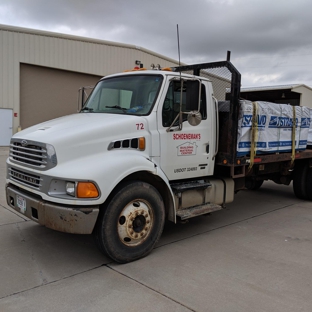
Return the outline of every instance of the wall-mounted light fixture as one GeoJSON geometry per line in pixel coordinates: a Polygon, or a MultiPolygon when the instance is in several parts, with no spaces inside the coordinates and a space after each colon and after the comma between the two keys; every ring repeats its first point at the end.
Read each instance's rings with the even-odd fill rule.
{"type": "Polygon", "coordinates": [[[140,60],[136,60],[135,63],[137,65],[141,68],[143,68],[143,65],[140,60]]]}

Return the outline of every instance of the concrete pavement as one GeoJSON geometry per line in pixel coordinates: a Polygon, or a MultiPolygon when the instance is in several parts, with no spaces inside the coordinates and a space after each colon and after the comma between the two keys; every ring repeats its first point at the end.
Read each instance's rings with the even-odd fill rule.
{"type": "Polygon", "coordinates": [[[189,223],[173,225],[167,224],[161,239],[157,246],[149,256],[129,264],[121,265],[115,263],[103,255],[96,249],[91,236],[73,235],[56,232],[45,228],[17,214],[6,205],[4,193],[5,165],[8,149],[0,148],[0,311],[136,311],[140,310],[151,311],[227,311],[231,312],[270,311],[275,312],[312,311],[312,269],[311,265],[312,251],[312,203],[299,200],[293,195],[291,186],[287,187],[267,182],[256,192],[249,191],[237,193],[234,203],[228,205],[227,209],[205,216],[192,219],[189,223]]]}

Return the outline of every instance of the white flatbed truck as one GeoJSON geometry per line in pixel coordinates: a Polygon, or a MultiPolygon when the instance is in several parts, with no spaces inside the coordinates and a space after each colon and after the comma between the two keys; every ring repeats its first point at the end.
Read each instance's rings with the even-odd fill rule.
{"type": "Polygon", "coordinates": [[[36,125],[19,132],[12,137],[7,165],[6,195],[8,205],[20,213],[46,227],[63,232],[81,234],[94,234],[99,249],[117,262],[123,263],[135,260],[149,254],[161,235],[165,220],[175,222],[219,210],[234,199],[234,194],[241,189],[257,189],[265,179],[288,185],[293,180],[294,194],[300,198],[312,200],[312,150],[254,155],[237,156],[237,140],[240,86],[240,74],[229,60],[220,62],[193,65],[163,70],[138,70],[107,76],[100,80],[80,112],[36,125]],[[223,88],[223,100],[228,97],[229,105],[227,112],[218,112],[218,101],[212,87],[215,72],[224,73],[228,83],[223,88]]]}

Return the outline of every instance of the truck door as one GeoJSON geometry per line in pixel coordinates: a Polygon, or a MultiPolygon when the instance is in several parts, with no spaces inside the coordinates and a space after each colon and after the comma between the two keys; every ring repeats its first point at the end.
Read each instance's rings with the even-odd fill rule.
{"type": "Polygon", "coordinates": [[[187,112],[186,102],[188,85],[190,89],[191,83],[183,80],[182,93],[181,95],[181,80],[170,79],[167,83],[167,88],[161,98],[161,102],[157,112],[158,128],[160,136],[160,161],[161,167],[169,180],[175,180],[212,175],[214,162],[212,158],[215,151],[215,145],[214,141],[215,133],[212,122],[215,116],[212,112],[212,98],[206,95],[212,91],[206,89],[207,84],[201,84],[200,105],[200,112],[202,116],[201,122],[197,126],[192,126],[187,120],[187,114],[183,114],[182,130],[177,130],[179,125],[179,118],[170,130],[167,131],[180,111],[180,102],[182,98],[182,111],[187,112]]]}

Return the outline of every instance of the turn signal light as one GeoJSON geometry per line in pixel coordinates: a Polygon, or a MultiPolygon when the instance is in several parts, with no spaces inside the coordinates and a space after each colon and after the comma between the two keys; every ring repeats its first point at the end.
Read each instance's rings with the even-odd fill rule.
{"type": "Polygon", "coordinates": [[[77,197],[80,198],[97,198],[99,195],[99,193],[96,187],[93,183],[89,182],[78,182],[77,189],[77,197]]]}
{"type": "Polygon", "coordinates": [[[141,68],[137,66],[132,69],[128,70],[124,70],[124,72],[139,71],[143,71],[147,69],[145,68],[141,68]]]}
{"type": "Polygon", "coordinates": [[[145,138],[144,137],[140,137],[138,140],[139,150],[143,151],[144,149],[145,151],[145,138]]]}

